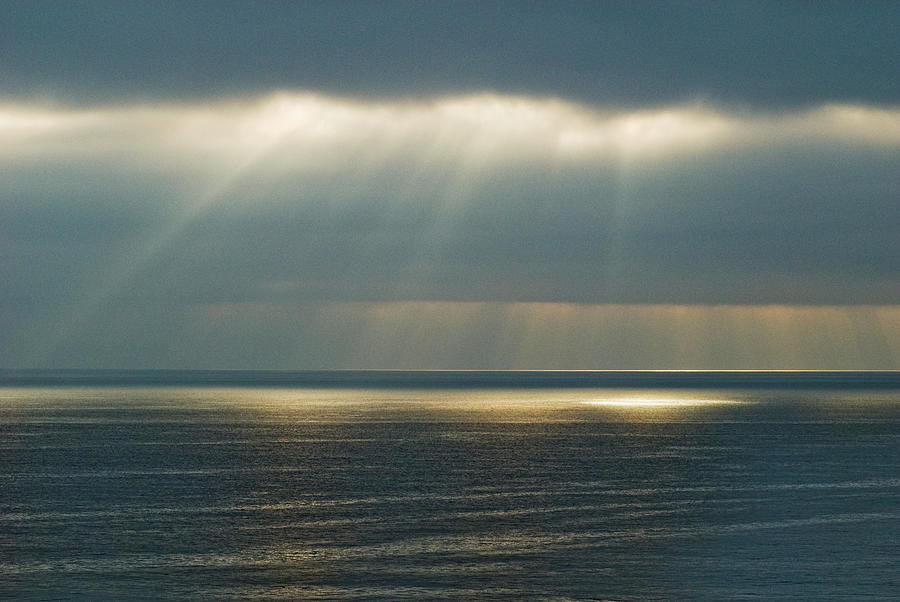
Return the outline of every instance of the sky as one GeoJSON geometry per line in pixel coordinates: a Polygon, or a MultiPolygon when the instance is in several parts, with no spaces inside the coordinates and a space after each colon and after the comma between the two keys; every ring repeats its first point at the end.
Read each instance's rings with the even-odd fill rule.
{"type": "Polygon", "coordinates": [[[893,2],[129,2],[38,2],[0,2],[0,295],[0,368],[437,369],[900,369],[900,35],[900,4],[893,2]]]}

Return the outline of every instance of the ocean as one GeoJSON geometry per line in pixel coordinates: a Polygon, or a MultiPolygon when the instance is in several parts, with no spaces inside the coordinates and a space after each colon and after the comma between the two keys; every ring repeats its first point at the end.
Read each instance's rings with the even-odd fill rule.
{"type": "Polygon", "coordinates": [[[0,598],[22,600],[185,599],[249,600],[459,599],[630,600],[663,599],[896,599],[900,590],[900,375],[896,373],[776,373],[194,372],[0,371],[0,598]]]}

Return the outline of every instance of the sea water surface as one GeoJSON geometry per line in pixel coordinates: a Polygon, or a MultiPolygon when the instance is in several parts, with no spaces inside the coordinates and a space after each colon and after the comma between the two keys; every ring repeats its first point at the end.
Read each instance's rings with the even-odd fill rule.
{"type": "Polygon", "coordinates": [[[0,599],[550,599],[896,599],[900,587],[900,389],[893,386],[807,386],[685,387],[514,387],[514,379],[501,386],[366,387],[363,379],[350,387],[177,385],[96,384],[66,385],[65,380],[0,387],[0,599]]]}

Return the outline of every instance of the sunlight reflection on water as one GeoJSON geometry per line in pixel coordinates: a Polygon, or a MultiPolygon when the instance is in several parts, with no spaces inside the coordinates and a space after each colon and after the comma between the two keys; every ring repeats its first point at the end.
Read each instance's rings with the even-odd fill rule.
{"type": "Polygon", "coordinates": [[[675,407],[690,407],[745,404],[749,402],[731,399],[711,399],[687,397],[660,397],[626,396],[590,400],[582,402],[589,405],[622,407],[639,409],[644,408],[675,407]]]}
{"type": "Polygon", "coordinates": [[[896,590],[900,437],[900,394],[894,391],[687,389],[327,389],[175,387],[0,389],[0,598],[43,599],[475,599],[500,596],[527,599],[806,599],[891,598],[896,590]]]}

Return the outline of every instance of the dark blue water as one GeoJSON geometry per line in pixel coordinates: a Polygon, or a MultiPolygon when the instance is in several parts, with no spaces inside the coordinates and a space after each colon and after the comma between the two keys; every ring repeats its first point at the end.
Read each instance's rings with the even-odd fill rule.
{"type": "Polygon", "coordinates": [[[0,388],[0,597],[16,599],[354,599],[388,598],[669,599],[895,599],[900,588],[900,391],[893,389],[445,389],[138,387],[42,387],[0,388]]]}

